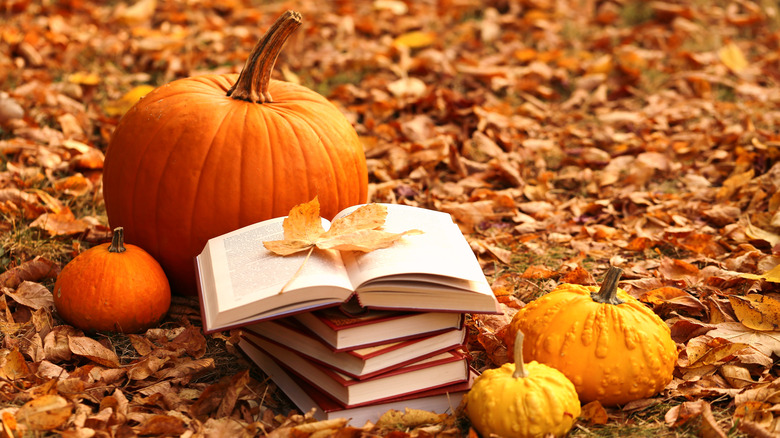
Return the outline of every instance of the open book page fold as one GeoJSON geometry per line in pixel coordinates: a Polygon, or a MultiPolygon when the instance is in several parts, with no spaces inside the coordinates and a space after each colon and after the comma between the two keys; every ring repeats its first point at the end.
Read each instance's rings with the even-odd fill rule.
{"type": "MultiPolygon", "coordinates": [[[[398,310],[433,311],[471,313],[500,313],[498,303],[468,242],[448,214],[405,205],[387,204],[388,213],[384,228],[394,232],[412,229],[422,230],[423,234],[406,236],[392,246],[367,253],[340,252],[333,250],[314,250],[303,268],[296,274],[305,259],[305,254],[283,257],[272,254],[262,246],[262,242],[282,238],[282,217],[251,225],[209,240],[195,262],[199,278],[199,292],[205,332],[211,332],[340,304],[355,294],[362,306],[398,310]]],[[[323,227],[330,223],[323,219],[323,227]]]]}

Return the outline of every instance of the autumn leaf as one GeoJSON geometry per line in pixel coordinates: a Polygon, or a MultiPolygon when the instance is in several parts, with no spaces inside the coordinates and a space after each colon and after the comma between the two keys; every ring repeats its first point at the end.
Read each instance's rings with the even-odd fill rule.
{"type": "Polygon", "coordinates": [[[52,430],[62,425],[69,419],[72,410],[72,406],[66,399],[59,395],[49,394],[29,401],[22,406],[16,413],[16,422],[26,424],[31,430],[52,430]]]}
{"type": "Polygon", "coordinates": [[[758,294],[749,294],[745,296],[737,296],[735,295],[728,297],[737,318],[742,324],[752,329],[766,331],[771,331],[780,330],[780,301],[774,299],[770,297],[758,294]]]}
{"type": "Polygon", "coordinates": [[[780,355],[780,331],[758,331],[749,328],[740,323],[732,322],[718,323],[716,329],[706,332],[709,336],[722,338],[734,343],[741,343],[749,345],[767,356],[776,355],[780,355]]]}
{"type": "Polygon", "coordinates": [[[368,204],[360,207],[350,214],[334,220],[327,232],[323,227],[319,213],[320,209],[317,196],[312,201],[293,207],[288,216],[283,222],[284,236],[283,240],[263,242],[264,247],[275,254],[285,256],[315,248],[345,251],[351,251],[370,252],[377,249],[387,248],[406,235],[420,234],[421,230],[411,230],[401,233],[391,233],[378,229],[384,224],[387,214],[387,210],[385,206],[378,204],[368,204]]]}
{"type": "Polygon", "coordinates": [[[762,279],[769,282],[780,283],[780,264],[765,273],[760,275],[747,273],[739,273],[738,275],[741,277],[751,279],[762,279]]]}

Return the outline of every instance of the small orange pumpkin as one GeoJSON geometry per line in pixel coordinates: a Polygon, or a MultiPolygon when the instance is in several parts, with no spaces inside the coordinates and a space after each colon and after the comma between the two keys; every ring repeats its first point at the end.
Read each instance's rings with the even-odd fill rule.
{"type": "Polygon", "coordinates": [[[330,218],[343,208],[366,202],[368,190],[367,166],[362,144],[351,124],[335,105],[314,91],[296,84],[270,79],[273,67],[284,43],[301,23],[300,13],[289,11],[279,18],[254,48],[240,74],[208,74],[177,80],[156,89],[137,102],[121,119],[110,141],[104,162],[103,191],[109,224],[123,226],[128,240],[144,248],[164,267],[175,293],[196,294],[196,280],[193,259],[203,248],[208,239],[256,222],[286,215],[292,207],[318,197],[322,206],[322,217],[330,218]]]}
{"type": "Polygon", "coordinates": [[[123,229],[119,227],[114,230],[112,241],[91,248],[78,255],[65,266],[57,278],[54,288],[54,305],[61,318],[73,326],[86,331],[109,331],[127,333],[136,333],[157,325],[167,313],[171,300],[171,293],[168,281],[159,263],[140,247],[123,243],[123,229]]]}

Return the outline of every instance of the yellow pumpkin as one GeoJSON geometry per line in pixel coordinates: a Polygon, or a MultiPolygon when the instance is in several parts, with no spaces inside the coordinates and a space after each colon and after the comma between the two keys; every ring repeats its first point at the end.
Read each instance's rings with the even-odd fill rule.
{"type": "Polygon", "coordinates": [[[512,334],[522,330],[528,338],[522,348],[526,358],[544,363],[561,371],[572,381],[583,403],[597,400],[606,406],[622,404],[657,394],[672,380],[677,354],[676,343],[671,339],[669,326],[646,306],[617,286],[622,270],[614,267],[609,270],[602,287],[571,284],[562,284],[548,294],[533,301],[516,313],[506,333],[506,342],[511,352],[514,348],[512,334]]]}
{"type": "MultiPolygon", "coordinates": [[[[522,347],[514,351],[514,363],[507,363],[498,368],[485,370],[475,381],[471,389],[466,396],[465,411],[473,427],[485,438],[495,435],[507,438],[515,437],[522,438],[543,437],[551,434],[557,436],[565,435],[573,426],[581,412],[581,406],[574,386],[561,372],[543,364],[533,361],[524,365],[522,347]]],[[[523,345],[523,333],[517,330],[514,344],[523,345]]]]}

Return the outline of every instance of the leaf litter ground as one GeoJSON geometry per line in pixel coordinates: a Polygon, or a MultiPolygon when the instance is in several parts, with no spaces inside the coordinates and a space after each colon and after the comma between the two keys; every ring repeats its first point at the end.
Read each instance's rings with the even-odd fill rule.
{"type": "Polygon", "coordinates": [[[177,296],[168,319],[159,327],[138,335],[83,334],[62,323],[52,311],[49,292],[59,269],[80,251],[106,240],[109,234],[99,184],[106,144],[121,114],[151,87],[205,71],[238,72],[257,38],[282,11],[292,7],[304,15],[304,27],[280,56],[276,77],[306,85],[332,99],[353,123],[365,145],[371,179],[370,200],[418,205],[451,213],[468,238],[507,313],[501,317],[473,316],[469,352],[479,369],[498,366],[507,358],[500,334],[515,310],[561,283],[597,284],[610,264],[624,268],[622,286],[668,322],[680,352],[674,380],[659,396],[613,409],[588,404],[573,436],[771,436],[780,432],[777,361],[780,354],[777,271],[780,260],[780,56],[780,17],[776,3],[768,0],[712,1],[439,0],[435,2],[372,1],[240,1],[36,2],[12,0],[0,6],[0,157],[0,323],[4,337],[0,356],[1,435],[48,432],[72,436],[322,434],[468,435],[465,417],[395,419],[362,429],[337,422],[314,422],[292,412],[283,395],[234,351],[234,332],[203,336],[196,303],[177,296]]]}

